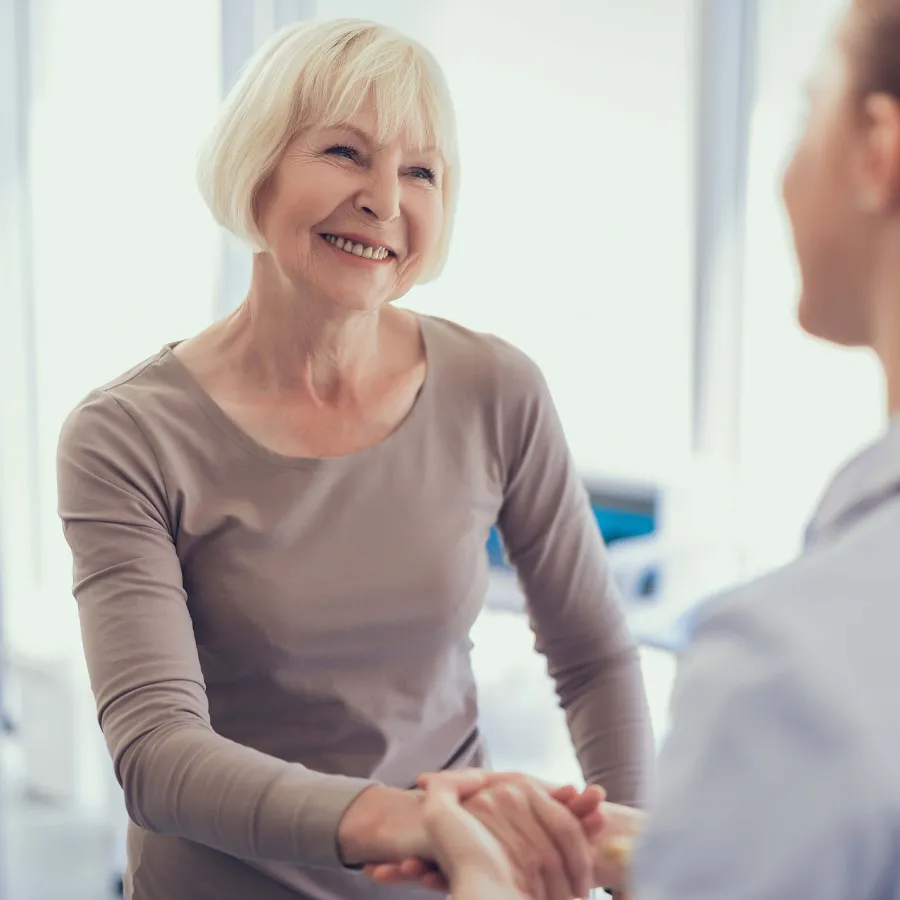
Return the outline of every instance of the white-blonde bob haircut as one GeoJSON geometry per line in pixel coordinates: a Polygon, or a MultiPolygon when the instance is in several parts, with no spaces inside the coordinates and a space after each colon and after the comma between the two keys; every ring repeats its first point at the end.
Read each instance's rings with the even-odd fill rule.
{"type": "Polygon", "coordinates": [[[328,128],[347,123],[367,102],[372,104],[377,130],[376,139],[385,142],[401,137],[415,148],[436,148],[443,156],[442,190],[444,214],[443,229],[432,257],[426,261],[419,282],[432,280],[441,272],[447,256],[458,183],[458,156],[455,117],[445,79],[434,57],[422,46],[393,29],[366,20],[342,19],[322,22],[308,21],[286,27],[269,39],[248,63],[226,100],[219,118],[200,153],[197,177],[201,194],[218,223],[259,253],[268,249],[256,222],[256,199],[261,187],[276,167],[288,143],[302,130],[312,127],[328,128]]]}

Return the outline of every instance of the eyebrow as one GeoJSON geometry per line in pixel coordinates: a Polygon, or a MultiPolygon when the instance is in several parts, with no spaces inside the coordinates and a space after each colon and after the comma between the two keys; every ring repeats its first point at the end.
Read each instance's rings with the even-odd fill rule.
{"type": "MultiPolygon", "coordinates": [[[[350,132],[369,145],[378,144],[374,137],[362,129],[350,123],[336,123],[327,130],[341,130],[350,132]]],[[[440,150],[435,146],[428,146],[424,147],[416,148],[410,152],[421,153],[435,153],[439,154],[440,150]]]]}

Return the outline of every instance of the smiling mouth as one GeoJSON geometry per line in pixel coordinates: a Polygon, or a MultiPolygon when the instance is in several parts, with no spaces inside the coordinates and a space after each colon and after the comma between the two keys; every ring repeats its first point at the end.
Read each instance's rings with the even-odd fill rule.
{"type": "Polygon", "coordinates": [[[368,245],[338,236],[326,234],[320,236],[337,249],[355,256],[376,261],[382,261],[395,256],[393,252],[384,247],[368,245]]]}

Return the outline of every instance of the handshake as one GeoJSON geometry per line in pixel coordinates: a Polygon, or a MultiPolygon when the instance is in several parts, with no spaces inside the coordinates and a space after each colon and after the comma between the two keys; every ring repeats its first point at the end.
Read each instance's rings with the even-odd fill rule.
{"type": "Polygon", "coordinates": [[[632,844],[642,827],[643,813],[607,802],[602,788],[553,787],[524,775],[467,770],[421,776],[417,792],[395,792],[389,788],[373,788],[363,793],[349,809],[338,833],[345,861],[365,863],[365,872],[377,882],[419,885],[452,895],[453,900],[572,900],[585,897],[597,886],[624,892],[628,882],[632,844]],[[354,848],[353,831],[366,828],[375,836],[377,855],[371,837],[354,848]],[[397,793],[406,794],[406,804],[397,804],[397,793]]]}

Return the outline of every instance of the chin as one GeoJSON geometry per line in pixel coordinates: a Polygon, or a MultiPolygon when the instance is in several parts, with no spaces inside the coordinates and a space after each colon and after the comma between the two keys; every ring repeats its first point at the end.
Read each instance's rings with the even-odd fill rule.
{"type": "Polygon", "coordinates": [[[805,291],[799,302],[797,317],[799,323],[804,332],[813,337],[839,346],[850,347],[868,346],[869,341],[867,331],[861,324],[850,319],[845,312],[838,308],[841,304],[834,303],[834,309],[823,303],[815,303],[805,291]]]}
{"type": "Polygon", "coordinates": [[[350,280],[323,285],[320,289],[320,294],[332,304],[350,312],[372,312],[389,306],[406,294],[408,289],[402,291],[395,285],[376,285],[355,283],[350,280]]]}
{"type": "Polygon", "coordinates": [[[814,337],[821,338],[825,337],[820,332],[818,318],[815,314],[816,311],[814,307],[809,301],[807,296],[803,293],[799,301],[797,309],[797,321],[803,331],[807,334],[814,337]]]}

